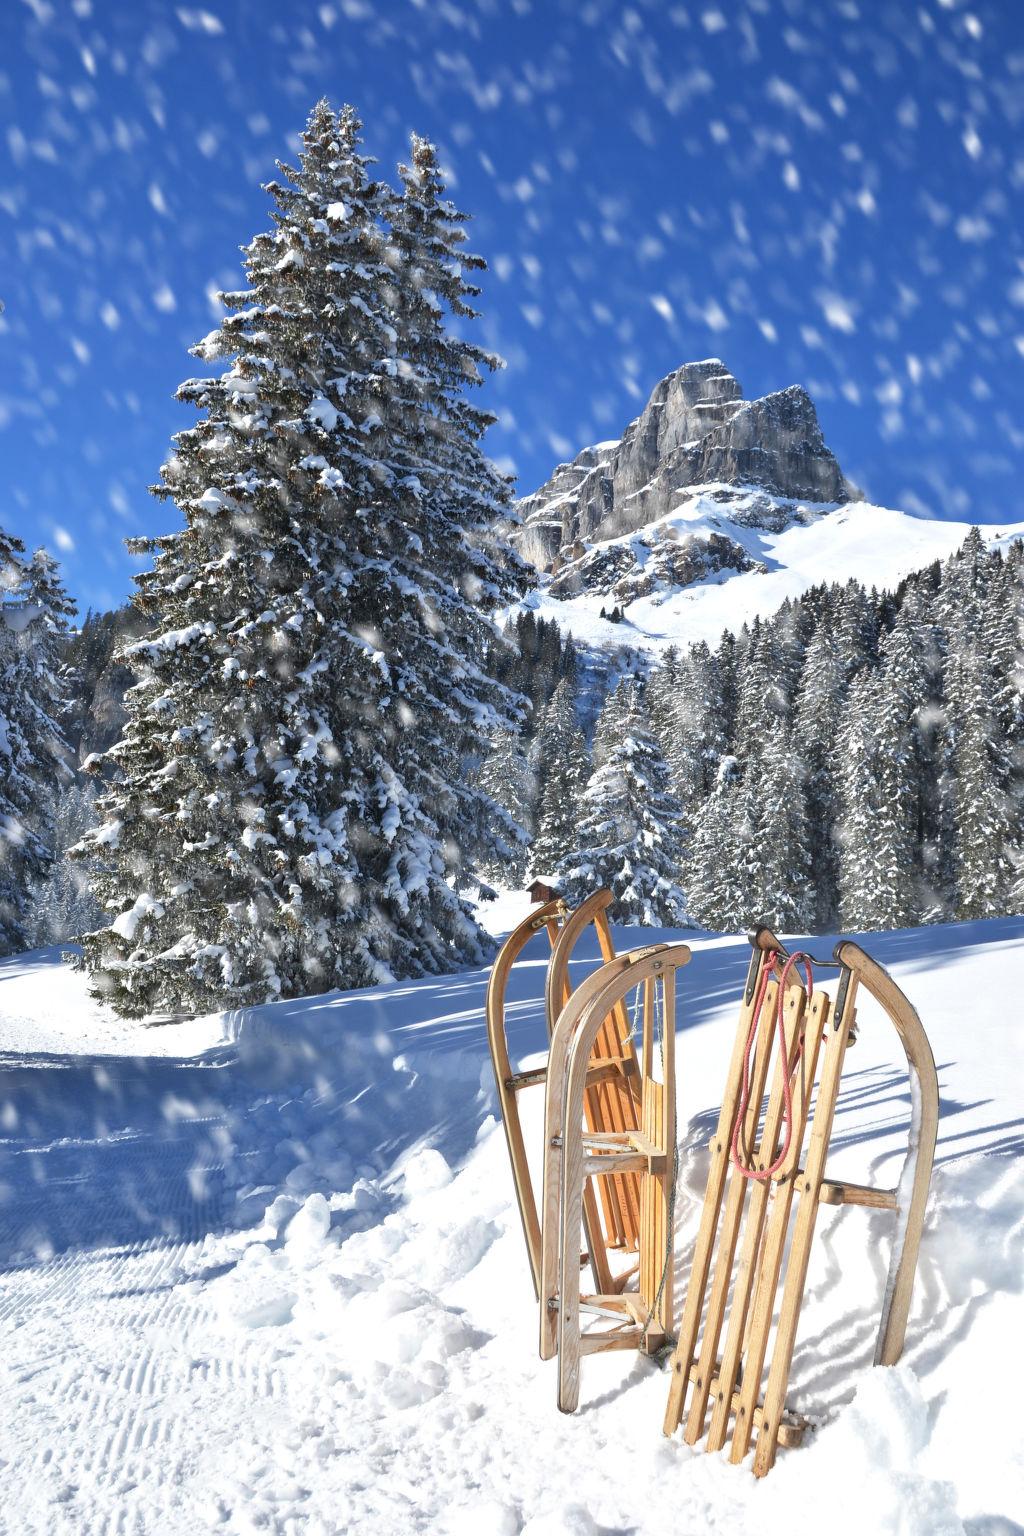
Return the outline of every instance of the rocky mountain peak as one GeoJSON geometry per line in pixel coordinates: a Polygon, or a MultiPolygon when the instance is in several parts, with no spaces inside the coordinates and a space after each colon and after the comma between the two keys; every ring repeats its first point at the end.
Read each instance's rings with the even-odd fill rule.
{"type": "Polygon", "coordinates": [[[524,524],[517,540],[522,554],[542,571],[556,571],[584,557],[589,545],[638,530],[677,510],[691,488],[701,486],[759,488],[771,497],[834,504],[859,498],[825,443],[812,400],[801,386],[793,386],[751,401],[744,400],[741,385],[718,358],[684,364],[657,383],[645,407],[619,440],[584,449],[571,463],[560,465],[545,484],[518,504],[524,524]]]}

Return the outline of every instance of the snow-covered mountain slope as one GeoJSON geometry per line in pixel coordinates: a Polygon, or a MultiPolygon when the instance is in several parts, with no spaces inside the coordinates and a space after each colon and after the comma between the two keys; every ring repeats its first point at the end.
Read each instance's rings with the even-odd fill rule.
{"type": "MultiPolygon", "coordinates": [[[[615,581],[570,594],[564,569],[557,578],[543,576],[523,605],[556,622],[584,645],[604,649],[627,644],[654,655],[671,645],[686,645],[701,640],[715,646],[726,628],[735,633],[744,622],[773,614],[787,598],[794,599],[815,584],[853,579],[880,589],[893,589],[905,576],[951,554],[965,539],[970,524],[917,518],[900,511],[858,502],[834,507],[772,500],[773,510],[792,512],[792,521],[778,532],[740,522],[729,512],[764,502],[763,491],[712,486],[693,490],[679,511],[640,531],[592,545],[579,563],[607,561],[607,569],[621,572],[615,581]],[[684,584],[670,565],[678,548],[698,571],[684,584]],[[715,540],[728,540],[731,563],[714,568],[721,555],[715,540]],[[600,614],[621,607],[623,622],[611,622],[600,614]],[[702,558],[712,567],[703,574],[698,567],[702,558]],[[728,502],[718,499],[728,489],[728,502]]],[[[990,544],[1024,537],[1024,522],[983,529],[990,544]]]]}
{"type": "MultiPolygon", "coordinates": [[[[890,1241],[889,1213],[824,1207],[794,1364],[792,1398],[821,1425],[806,1448],[787,1454],[765,1482],[660,1434],[668,1381],[656,1364],[622,1353],[587,1358],[579,1413],[557,1414],[553,1368],[536,1357],[536,1314],[486,1056],[483,971],[297,1001],[162,1029],[115,1021],[86,999],[83,981],[47,952],[0,961],[0,1527],[28,1536],[230,1533],[470,1536],[660,1536],[669,1530],[774,1536],[818,1528],[844,1536],[1010,1536],[1024,1511],[1024,1480],[1011,1356],[1023,1322],[1024,1094],[1001,999],[1017,992],[1024,962],[1024,920],[879,935],[868,943],[916,1002],[934,1044],[943,1098],[937,1165],[904,1361],[893,1371],[869,1366],[890,1241]]],[[[706,1170],[706,1144],[726,1069],[747,953],[741,939],[685,936],[696,950],[682,987],[678,1042],[681,1163],[677,1298],[683,1295],[706,1170]]],[[[832,1174],[891,1185],[907,1130],[908,1089],[894,1032],[866,1009],[840,1097],[832,1174]]],[[[528,1062],[544,1047],[542,937],[512,973],[509,1016],[514,1056],[528,1062]]],[[[538,1143],[540,1096],[528,1107],[527,1137],[538,1143]]],[[[520,915],[512,901],[496,917],[502,927],[520,915]]]]}
{"type": "MultiPolygon", "coordinates": [[[[769,615],[816,583],[856,579],[870,587],[892,588],[907,574],[948,555],[962,543],[970,524],[925,519],[865,502],[844,477],[821,435],[812,401],[797,387],[751,402],[743,401],[736,381],[717,359],[684,366],[658,384],[644,411],[620,440],[584,450],[572,464],[560,466],[546,485],[520,502],[519,550],[538,567],[538,585],[523,604],[552,619],[586,645],[604,650],[625,644],[655,655],[670,644],[717,643],[723,631],[769,615]],[[620,611],[621,623],[602,618],[602,612],[620,611]]],[[[1024,536],[1024,522],[984,530],[992,542],[1024,536]]]]}

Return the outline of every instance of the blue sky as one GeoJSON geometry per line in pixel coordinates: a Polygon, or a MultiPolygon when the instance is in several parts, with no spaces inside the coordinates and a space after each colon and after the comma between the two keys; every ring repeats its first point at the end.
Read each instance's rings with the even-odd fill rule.
{"type": "Polygon", "coordinates": [[[1022,517],[1024,450],[1024,6],[1017,0],[628,0],[212,0],[178,6],[153,0],[4,0],[0,7],[0,421],[0,523],[59,554],[78,602],[103,607],[128,595],[133,568],[123,537],[170,527],[175,511],[147,496],[173,434],[193,418],[172,394],[198,368],[186,349],[214,325],[216,288],[240,285],[239,246],[267,224],[266,181],[320,95],[358,106],[368,147],[390,176],[413,129],[438,142],[456,201],[474,215],[471,242],[489,261],[478,336],[509,360],[486,394],[499,419],[488,448],[530,490],[585,443],[618,436],[660,376],[684,360],[720,355],[751,397],[798,381],[809,389],[843,469],[877,501],[932,515],[987,521],[1022,517]]]}

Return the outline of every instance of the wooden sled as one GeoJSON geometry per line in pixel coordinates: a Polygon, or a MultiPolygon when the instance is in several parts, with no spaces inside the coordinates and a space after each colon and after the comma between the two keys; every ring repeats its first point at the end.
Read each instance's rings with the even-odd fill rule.
{"type": "MultiPolygon", "coordinates": [[[[547,1066],[515,1074],[511,1068],[505,1024],[505,998],[510,970],[529,941],[543,929],[552,943],[544,998],[549,1040],[558,1017],[572,990],[569,975],[571,957],[581,934],[592,924],[596,932],[602,959],[606,962],[616,955],[606,911],[612,900],[611,892],[600,889],[573,911],[558,897],[542,903],[508,936],[492,967],[486,998],[486,1018],[492,1065],[535,1294],[540,1296],[541,1230],[537,1200],[529,1168],[518,1105],[519,1092],[546,1083],[547,1066]]],[[[629,1131],[640,1129],[640,1070],[624,1006],[620,1003],[609,1011],[595,1037],[584,1097],[584,1112],[591,1131],[629,1131]]],[[[613,1277],[608,1259],[608,1249],[635,1250],[639,1241],[640,1175],[625,1171],[614,1180],[602,1180],[600,1208],[593,1185],[588,1181],[582,1198],[588,1258],[598,1292],[612,1292],[626,1277],[613,1277]]]]}
{"type": "Polygon", "coordinates": [[[552,1037],[546,1087],[540,1309],[540,1357],[558,1356],[558,1407],[572,1413],[578,1405],[581,1357],[586,1353],[633,1347],[649,1353],[662,1346],[672,1322],[673,1185],[675,1174],[675,971],[691,959],[688,946],[659,944],[608,961],[576,990],[559,1015],[552,1037]],[[581,1295],[579,1249],[585,1185],[593,1177],[609,1185],[628,1174],[639,1183],[639,1262],[637,1291],[599,1286],[595,1294],[581,1295]],[[591,1075],[592,1050],[606,1021],[622,1008],[628,993],[643,987],[643,1032],[640,1059],[640,1128],[584,1132],[584,1101],[591,1075]],[[613,1325],[602,1332],[583,1332],[583,1318],[605,1318],[613,1325]],[[655,1078],[655,1034],[659,1015],[662,1082],[655,1078]]]}
{"type": "Polygon", "coordinates": [[[684,1439],[693,1446],[704,1434],[710,1408],[706,1450],[720,1451],[731,1429],[730,1460],[742,1462],[757,1431],[753,1471],[763,1477],[774,1464],[777,1445],[799,1445],[806,1423],[786,1409],[785,1399],[816,1218],[820,1203],[857,1205],[894,1210],[896,1228],[874,1359],[875,1364],[894,1365],[902,1352],[931,1173],[938,1122],[938,1085],[931,1049],[917,1013],[886,971],[851,940],[837,944],[832,963],[840,969],[835,1001],[822,990],[806,991],[792,958],[766,927],[751,934],[753,949],[724,1098],[714,1139],[704,1204],[672,1368],[664,1431],[673,1434],[685,1416],[684,1439]],[[912,1106],[908,1153],[897,1189],[883,1190],[826,1179],[825,1168],[845,1053],[855,1034],[855,1000],[861,985],[880,1004],[898,1032],[907,1056],[912,1106]],[[789,1250],[764,1394],[760,1392],[788,1238],[789,1250]],[[782,1016],[786,1057],[777,1049],[779,983],[784,985],[782,1016]],[[758,1124],[773,1051],[775,1055],[772,1083],[758,1141],[758,1124]],[[816,1073],[821,1066],[806,1155],[802,1151],[816,1073]],[[787,1148],[783,1130],[787,1079],[792,1106],[787,1148]]]}

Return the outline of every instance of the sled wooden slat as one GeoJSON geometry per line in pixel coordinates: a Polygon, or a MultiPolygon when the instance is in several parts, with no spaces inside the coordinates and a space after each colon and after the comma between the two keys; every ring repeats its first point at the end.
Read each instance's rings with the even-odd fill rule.
{"type": "MultiPolygon", "coordinates": [[[[729,1459],[742,1462],[756,1433],[752,1470],[763,1477],[774,1463],[777,1447],[797,1445],[806,1426],[785,1402],[819,1205],[823,1203],[893,1211],[897,1219],[874,1362],[894,1363],[903,1345],[931,1172],[938,1115],[938,1086],[931,1052],[918,1015],[886,972],[850,940],[839,943],[833,953],[840,980],[834,1000],[818,988],[809,996],[796,975],[784,994],[784,1049],[751,1013],[768,963],[773,970],[789,957],[774,935],[763,927],[751,938],[754,946],[709,1172],[708,1186],[675,1355],[665,1425],[667,1434],[679,1426],[691,1393],[684,1434],[691,1444],[702,1437],[708,1399],[713,1399],[706,1448],[714,1452],[725,1444],[733,1420],[729,1459]],[[827,1177],[826,1167],[846,1052],[855,1035],[855,1003],[861,986],[874,997],[900,1034],[911,1080],[911,1124],[906,1164],[895,1191],[827,1177]],[[756,1028],[750,1100],[739,1144],[748,1173],[728,1171],[730,1141],[743,1090],[745,1044],[752,1022],[756,1028]],[[776,1161],[784,1124],[783,1087],[790,1080],[793,1124],[784,1163],[769,1178],[760,1178],[776,1161]],[[755,1154],[750,1109],[760,1103],[768,1061],[774,1051],[772,1085],[755,1154]],[[721,1357],[717,1354],[727,1303],[728,1317],[721,1357]]],[[[764,1013],[774,1011],[768,982],[764,1013]]]]}
{"type": "Polygon", "coordinates": [[[822,1032],[827,1024],[831,1003],[827,993],[815,992],[812,998],[804,1046],[792,1091],[794,1121],[790,1149],[775,1181],[755,1288],[743,1363],[743,1381],[734,1410],[736,1418],[729,1458],[734,1462],[740,1462],[747,1452],[753,1427],[761,1426],[760,1388],[793,1198],[794,1172],[798,1167],[815,1078],[822,1032]]]}
{"type": "MultiPolygon", "coordinates": [[[[806,1277],[841,1073],[849,1036],[842,1022],[831,1027],[825,1045],[821,1075],[811,1128],[806,1166],[796,1185],[800,1196],[782,1294],[775,1343],[762,1405],[762,1420],[755,1448],[754,1473],[762,1477],[774,1463],[778,1429],[786,1391],[806,1277]]],[[[852,1015],[855,983],[851,981],[846,1005],[852,1015]]]]}
{"type": "Polygon", "coordinates": [[[820,1203],[831,1205],[853,1205],[879,1209],[896,1210],[898,1206],[897,1190],[882,1189],[846,1182],[832,1182],[827,1180],[822,1183],[819,1194],[820,1203]]]}
{"type": "Polygon", "coordinates": [[[579,1342],[579,1355],[585,1355],[607,1352],[611,1350],[636,1349],[638,1345],[639,1330],[633,1327],[620,1331],[591,1335],[582,1335],[579,1342]]]}
{"type": "Polygon", "coordinates": [[[763,970],[769,959],[769,948],[757,946],[751,956],[745,991],[716,1132],[710,1144],[710,1164],[705,1195],[675,1352],[672,1361],[672,1377],[663,1428],[665,1435],[672,1435],[680,1424],[702,1314],[705,1293],[729,1162],[729,1147],[733,1123],[740,1101],[740,1077],[747,1037],[763,970]]]}
{"type": "MultiPolygon", "coordinates": [[[[779,1429],[779,1444],[787,1448],[796,1448],[801,1444],[809,1421],[787,1410],[779,1429]]],[[[759,1427],[762,1420],[762,1409],[756,1405],[753,1411],[754,1427],[759,1427]]],[[[732,1399],[732,1412],[738,1411],[740,1396],[739,1391],[734,1391],[732,1399]]],[[[717,1374],[712,1379],[712,1393],[717,1395],[719,1380],[717,1374]]],[[[691,1368],[691,1381],[695,1376],[697,1369],[696,1365],[691,1368]]]]}
{"type": "MultiPolygon", "coordinates": [[[[648,1160],[649,1178],[641,1184],[645,1197],[645,1210],[640,1233],[640,1249],[646,1272],[640,1284],[640,1295],[651,1299],[650,1323],[644,1345],[647,1352],[657,1348],[669,1327],[672,1315],[672,1283],[671,1264],[665,1269],[664,1256],[672,1248],[668,1225],[675,1142],[674,1106],[675,1096],[673,1044],[667,1040],[668,1026],[666,1021],[663,1069],[664,1082],[653,1077],[658,1065],[654,1060],[654,1019],[656,978],[648,978],[644,988],[643,1123],[643,1138],[653,1148],[662,1149],[648,1160]]],[[[675,972],[670,968],[662,974],[664,1020],[675,1020],[675,972]]]]}
{"type": "MultiPolygon", "coordinates": [[[[600,892],[590,899],[566,917],[561,930],[552,940],[552,951],[545,984],[545,1008],[548,1038],[552,1037],[555,1020],[571,993],[569,970],[572,950],[593,915],[600,913],[600,892]]],[[[597,1255],[601,1273],[594,1272],[595,1285],[601,1290],[608,1287],[608,1268],[597,1252],[606,1245],[600,1241],[601,1228],[595,1215],[597,1203],[592,1186],[584,1196],[584,1226],[588,1236],[588,1249],[597,1255]]],[[[618,1247],[621,1243],[621,1221],[614,1203],[606,1191],[601,1188],[599,1197],[604,1217],[605,1244],[618,1247]]],[[[610,1128],[613,1122],[605,1109],[602,1098],[596,1088],[584,1097],[588,1126],[610,1128]]],[[[602,1054],[608,1040],[603,1030],[595,1046],[595,1054],[602,1054]]],[[[599,946],[604,959],[611,957],[606,951],[605,935],[599,934],[599,946]]],[[[607,934],[609,948],[611,934],[607,934]]]]}
{"type": "MultiPolygon", "coordinates": [[[[713,1409],[707,1442],[708,1451],[719,1451],[725,1443],[742,1354],[746,1340],[751,1296],[761,1250],[765,1216],[770,1190],[770,1182],[753,1180],[750,1190],[742,1241],[734,1278],[727,1331],[717,1383],[712,1392],[713,1409]]],[[[787,988],[784,1006],[785,1056],[776,1051],[772,1088],[756,1159],[756,1167],[762,1171],[774,1162],[779,1149],[779,1136],[784,1111],[783,1080],[792,1076],[796,1050],[804,1020],[806,993],[800,984],[787,988]]],[[[747,1184],[738,1170],[732,1169],[732,1180],[747,1184]]]]}
{"type": "MultiPolygon", "coordinates": [[[[719,1234],[715,1265],[691,1402],[684,1430],[684,1441],[695,1445],[703,1434],[714,1364],[718,1351],[747,1190],[747,1181],[734,1173],[728,1185],[719,1234]]],[[[758,1023],[752,1066],[752,1087],[740,1142],[748,1148],[754,1145],[775,1028],[778,983],[770,981],[766,987],[758,1023]]],[[[727,1150],[726,1170],[730,1167],[727,1150]]]]}

